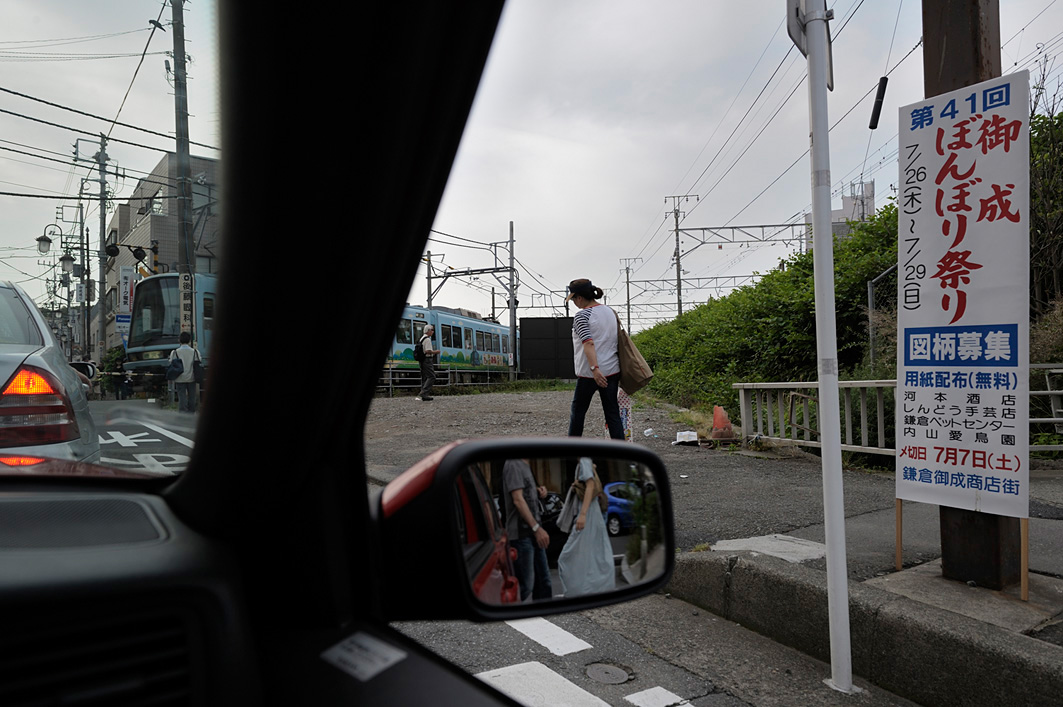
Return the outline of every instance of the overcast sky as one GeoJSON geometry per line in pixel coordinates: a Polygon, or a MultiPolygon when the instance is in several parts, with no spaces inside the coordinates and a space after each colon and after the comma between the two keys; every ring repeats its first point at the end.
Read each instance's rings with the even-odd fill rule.
{"type": "MultiPolygon", "coordinates": [[[[606,290],[609,303],[622,306],[626,299],[622,258],[643,258],[631,264],[633,280],[675,280],[673,203],[666,196],[697,194],[701,200],[682,201],[684,228],[801,222],[811,205],[808,147],[808,89],[804,83],[787,99],[806,71],[806,63],[787,36],[782,0],[730,3],[702,1],[654,3],[608,0],[516,0],[507,5],[435,226],[441,233],[481,242],[506,241],[512,220],[521,275],[520,305],[547,302],[531,293],[563,289],[572,278],[587,277],[606,290]]],[[[829,135],[836,210],[851,181],[874,180],[878,205],[884,203],[896,181],[897,108],[923,99],[920,3],[915,0],[838,0],[833,6],[835,91],[828,97],[831,124],[856,107],[829,135]],[[867,129],[878,78],[901,61],[892,73],[878,130],[867,129]]],[[[1006,72],[1036,55],[1038,42],[1055,54],[1063,24],[1063,2],[1001,0],[1002,61],[1006,72]]],[[[793,250],[782,244],[763,247],[703,246],[684,236],[682,266],[688,277],[743,275],[770,270],[793,250]]],[[[433,233],[430,251],[456,270],[492,266],[490,253],[453,245],[467,243],[433,233]]],[[[441,288],[437,303],[491,312],[491,296],[454,277],[441,288]]],[[[637,295],[643,285],[632,286],[632,301],[676,303],[674,291],[637,295]]],[[[409,295],[412,304],[426,301],[424,266],[409,295]]],[[[684,289],[684,310],[713,293],[684,289]]],[[[473,285],[502,287],[485,275],[473,285]]],[[[551,309],[540,309],[520,316],[550,316],[551,309]]]]}
{"type": "MultiPolygon", "coordinates": [[[[696,194],[700,199],[681,202],[684,228],[799,222],[810,208],[807,85],[799,84],[807,68],[785,31],[783,1],[510,0],[506,5],[483,80],[428,245],[433,261],[456,270],[494,266],[491,254],[477,244],[506,241],[513,221],[520,278],[519,304],[560,305],[563,295],[544,296],[576,277],[589,277],[607,292],[607,302],[622,306],[626,298],[622,259],[631,259],[632,281],[675,281],[672,195],[696,194]]],[[[834,208],[861,174],[874,182],[879,206],[884,203],[896,181],[897,109],[923,98],[920,3],[915,0],[836,0],[833,20],[835,88],[828,101],[831,125],[852,109],[830,134],[834,208]],[[874,87],[887,69],[893,70],[879,128],[868,130],[874,87]]],[[[112,0],[106,3],[8,0],[0,28],[1,87],[109,118],[118,111],[162,4],[154,0],[112,0]],[[60,57],[58,61],[20,52],[134,55],[112,59],[60,57]],[[61,46],[53,40],[115,35],[61,46]]],[[[16,153],[16,149],[69,162],[75,133],[0,113],[0,177],[0,191],[73,196],[87,170],[16,153]]],[[[198,0],[186,6],[191,140],[219,147],[213,2],[198,0]]],[[[1053,58],[1062,46],[1063,2],[1048,0],[1000,0],[1003,70],[1026,68],[1039,51],[1053,58]]],[[[23,282],[33,296],[44,292],[33,240],[54,220],[59,200],[0,197],[6,225],[0,232],[1,277],[23,282]]],[[[174,128],[173,96],[161,53],[172,50],[172,32],[156,32],[118,120],[171,135],[174,128]]],[[[781,244],[759,247],[701,246],[684,236],[681,261],[687,277],[742,276],[770,270],[793,249],[781,244]]],[[[434,303],[490,313],[492,284],[503,308],[502,288],[491,275],[447,280],[434,303]]],[[[108,124],[0,92],[0,108],[95,133],[108,130],[108,124]]],[[[140,173],[153,169],[161,152],[112,143],[107,152],[129,175],[116,184],[118,197],[129,196],[140,173]]],[[[173,141],[115,126],[111,137],[173,150],[173,141]]],[[[675,303],[675,292],[643,293],[639,284],[632,287],[633,302],[675,303]]],[[[408,300],[423,305],[427,286],[423,264],[408,300]]],[[[684,309],[709,297],[712,291],[684,289],[684,309]]],[[[548,316],[561,306],[521,311],[519,316],[548,316]]],[[[87,219],[96,244],[98,215],[94,210],[87,219]]],[[[193,155],[219,156],[211,150],[193,147],[193,155]]],[[[171,10],[167,6],[160,21],[169,28],[171,10]]],[[[95,150],[89,135],[82,135],[85,150],[95,150]]]]}
{"type": "MultiPolygon", "coordinates": [[[[171,8],[156,0],[109,0],[103,4],[52,0],[5,0],[0,25],[0,88],[114,120],[129,90],[117,121],[173,136],[175,125],[173,89],[163,62],[172,60],[171,8]],[[151,35],[150,20],[157,20],[166,28],[151,35]],[[148,53],[136,71],[146,44],[148,53]]],[[[0,113],[0,192],[76,197],[82,178],[91,176],[87,164],[71,165],[75,140],[82,155],[91,158],[99,147],[99,133],[159,150],[110,142],[106,150],[116,170],[125,170],[125,178],[107,178],[117,198],[128,197],[143,174],[152,170],[167,150],[174,150],[174,140],[128,129],[0,91],[0,109],[79,130],[85,134],[38,123],[6,113],[0,113]]],[[[193,58],[188,67],[190,140],[220,147],[213,1],[197,0],[185,6],[186,52],[193,58]]],[[[38,264],[35,239],[55,220],[57,207],[77,202],[0,195],[4,226],[0,231],[1,278],[19,282],[41,303],[47,268],[38,264]]],[[[93,249],[98,248],[99,218],[97,202],[89,202],[86,218],[93,249]]],[[[192,146],[192,154],[218,158],[218,151],[192,146]]],[[[62,224],[65,232],[76,233],[72,224],[62,224]]],[[[95,181],[86,191],[99,193],[95,181]]],[[[67,208],[66,216],[72,216],[77,209],[67,208]]]]}

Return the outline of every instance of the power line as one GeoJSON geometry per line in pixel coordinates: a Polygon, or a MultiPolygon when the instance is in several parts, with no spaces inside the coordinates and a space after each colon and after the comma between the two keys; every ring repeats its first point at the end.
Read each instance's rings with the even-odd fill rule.
{"type": "MultiPolygon", "coordinates": [[[[98,136],[86,131],[64,125],[25,115],[4,109],[0,109],[0,113],[3,113],[27,120],[66,130],[71,132],[96,138],[98,136]]],[[[110,138],[110,141],[135,147],[167,153],[169,150],[122,140],[115,138],[110,138]]]]}
{"type": "MultiPolygon", "coordinates": [[[[18,52],[6,50],[0,50],[0,61],[15,62],[47,62],[100,60],[139,57],[138,53],[85,54],[46,53],[32,52],[18,52]]],[[[167,52],[153,52],[149,55],[165,55],[167,52]]]]}
{"type": "MultiPolygon", "coordinates": [[[[23,198],[34,198],[60,200],[77,201],[81,200],[88,201],[100,201],[100,197],[96,195],[70,196],[4,192],[0,192],[0,196],[23,198]]],[[[156,195],[153,199],[159,199],[176,200],[180,198],[178,195],[163,196],[156,195]]],[[[112,195],[105,198],[109,201],[117,200],[112,195]]],[[[29,188],[35,188],[19,184],[16,186],[21,186],[29,188]]],[[[13,184],[10,182],[0,182],[2,183],[13,184]]]]}
{"type": "Polygon", "coordinates": [[[129,85],[126,90],[119,108],[114,118],[111,122],[111,126],[108,131],[107,136],[109,138],[128,97],[137,76],[147,54],[147,50],[157,28],[162,26],[159,22],[161,19],[167,3],[163,1],[159,15],[153,23],[149,36],[146,42],[141,56],[129,85]]]}
{"type": "MultiPolygon", "coordinates": [[[[173,135],[155,131],[145,128],[121,122],[66,106],[42,99],[20,92],[0,86],[0,92],[6,93],[33,101],[56,108],[94,119],[112,123],[112,127],[116,125],[149,134],[169,139],[175,139],[173,135]]],[[[219,148],[206,144],[195,142],[189,143],[213,150],[219,150],[219,148]]],[[[112,138],[108,138],[112,141],[121,142],[123,141],[112,138]]],[[[75,130],[72,128],[66,128],[69,130],[75,130]]]]}
{"type": "Polygon", "coordinates": [[[92,41],[148,31],[146,27],[138,29],[114,33],[77,37],[35,40],[6,40],[0,41],[0,45],[51,43],[49,44],[40,44],[39,47],[42,48],[49,46],[60,46],[66,44],[82,43],[92,41]]]}

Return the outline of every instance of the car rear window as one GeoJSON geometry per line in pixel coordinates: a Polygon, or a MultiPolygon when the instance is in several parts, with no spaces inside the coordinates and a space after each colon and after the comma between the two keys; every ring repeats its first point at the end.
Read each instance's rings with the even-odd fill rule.
{"type": "Polygon", "coordinates": [[[43,341],[31,314],[26,305],[12,287],[0,286],[0,344],[42,345],[43,341]]]}

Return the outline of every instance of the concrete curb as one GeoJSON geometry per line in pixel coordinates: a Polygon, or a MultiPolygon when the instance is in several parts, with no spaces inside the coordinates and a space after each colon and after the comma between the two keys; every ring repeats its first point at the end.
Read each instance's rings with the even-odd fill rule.
{"type": "MultiPolygon", "coordinates": [[[[902,697],[924,704],[977,705],[1063,705],[1063,648],[864,584],[849,582],[850,623],[853,673],[902,697]]],[[[672,579],[666,590],[672,595],[826,662],[830,661],[826,573],[758,553],[718,553],[710,551],[678,554],[672,579]]]]}

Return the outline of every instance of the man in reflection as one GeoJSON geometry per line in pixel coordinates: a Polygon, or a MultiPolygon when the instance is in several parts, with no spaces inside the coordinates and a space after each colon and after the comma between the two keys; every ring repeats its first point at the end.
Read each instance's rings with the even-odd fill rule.
{"type": "Polygon", "coordinates": [[[548,490],[543,486],[537,486],[527,459],[507,460],[503,468],[503,494],[505,501],[508,537],[512,546],[517,550],[516,572],[520,587],[520,601],[526,601],[530,597],[535,600],[552,598],[552,588],[546,550],[549,544],[549,535],[540,523],[541,519],[537,497],[544,498],[548,490]]]}

